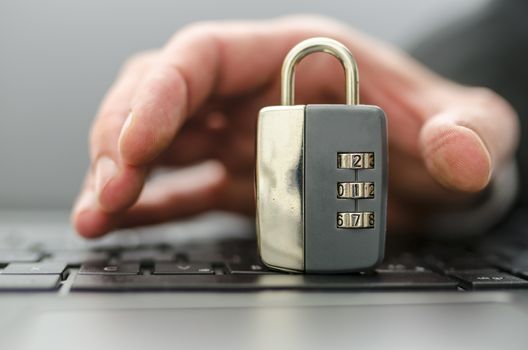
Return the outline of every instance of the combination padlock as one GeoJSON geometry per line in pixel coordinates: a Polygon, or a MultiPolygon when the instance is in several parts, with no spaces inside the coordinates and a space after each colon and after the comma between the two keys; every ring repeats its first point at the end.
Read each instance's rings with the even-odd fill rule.
{"type": "Polygon", "coordinates": [[[257,203],[257,230],[259,250],[262,261],[270,268],[293,272],[320,273],[338,273],[369,270],[382,261],[384,252],[386,224],[387,182],[387,134],[385,113],[379,107],[359,104],[357,65],[350,51],[343,44],[328,38],[312,38],[299,43],[286,56],[282,69],[281,97],[282,105],[263,108],[259,113],[257,133],[256,197],[257,203]],[[346,105],[294,105],[294,77],[296,64],[305,57],[313,52],[326,52],[336,57],[343,65],[346,77],[346,105]]]}

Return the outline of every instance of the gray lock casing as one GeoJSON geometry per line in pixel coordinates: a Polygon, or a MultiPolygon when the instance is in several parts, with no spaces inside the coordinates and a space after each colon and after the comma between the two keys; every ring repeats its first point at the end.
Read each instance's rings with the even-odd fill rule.
{"type": "Polygon", "coordinates": [[[370,270],[383,260],[386,228],[387,179],[387,133],[385,113],[379,107],[364,105],[306,105],[305,112],[304,152],[304,183],[303,187],[304,209],[304,270],[309,273],[348,272],[370,270]],[[375,215],[375,228],[353,229],[336,228],[336,212],[363,212],[372,211],[375,215]],[[374,182],[375,186],[374,198],[354,200],[337,198],[337,182],[374,182]],[[374,152],[375,160],[374,169],[337,169],[337,155],[341,152],[374,152]]]}

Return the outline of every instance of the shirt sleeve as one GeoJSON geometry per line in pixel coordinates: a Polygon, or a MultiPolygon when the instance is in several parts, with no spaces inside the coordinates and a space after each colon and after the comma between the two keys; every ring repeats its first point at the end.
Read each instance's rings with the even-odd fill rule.
{"type": "Polygon", "coordinates": [[[456,210],[444,212],[431,217],[426,223],[426,232],[433,237],[454,238],[462,238],[480,234],[489,231],[505,217],[515,204],[517,197],[519,185],[519,175],[516,161],[511,161],[508,165],[501,167],[493,179],[486,191],[485,196],[471,206],[465,209],[456,208],[456,210]]]}

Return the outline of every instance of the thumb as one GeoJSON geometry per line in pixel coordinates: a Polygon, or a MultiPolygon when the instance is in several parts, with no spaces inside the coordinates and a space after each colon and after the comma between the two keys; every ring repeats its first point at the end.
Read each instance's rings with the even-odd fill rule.
{"type": "Polygon", "coordinates": [[[487,90],[483,93],[489,98],[476,101],[464,100],[465,106],[449,108],[435,115],[426,121],[421,130],[419,140],[422,157],[429,172],[440,184],[449,189],[465,192],[478,192],[488,185],[496,167],[501,166],[510,160],[517,145],[519,136],[519,130],[517,118],[513,109],[497,95],[487,90]]]}

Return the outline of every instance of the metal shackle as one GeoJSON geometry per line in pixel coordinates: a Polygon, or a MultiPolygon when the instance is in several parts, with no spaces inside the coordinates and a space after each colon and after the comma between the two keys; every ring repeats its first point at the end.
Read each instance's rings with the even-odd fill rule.
{"type": "Polygon", "coordinates": [[[312,53],[319,52],[324,52],[332,55],[338,59],[344,68],[345,76],[346,104],[351,105],[359,104],[359,81],[357,64],[350,51],[344,45],[333,39],[322,37],[315,37],[303,41],[292,48],[285,58],[282,68],[281,75],[281,101],[282,105],[294,105],[295,73],[295,67],[303,58],[312,53]]]}

